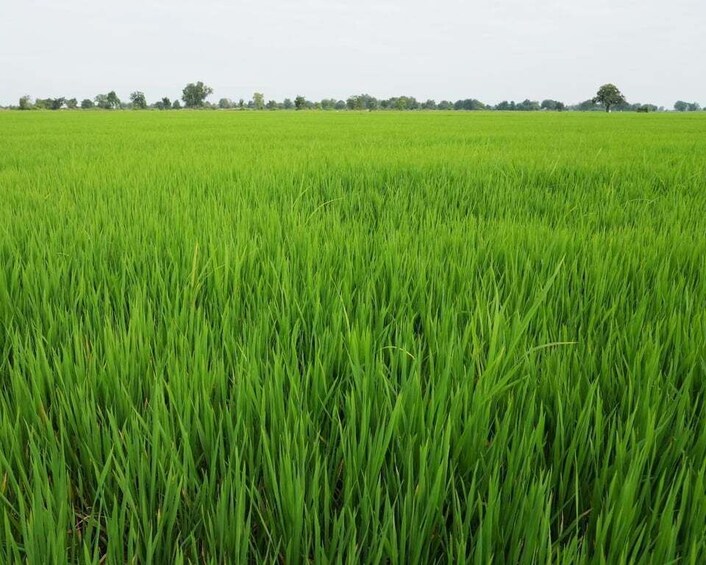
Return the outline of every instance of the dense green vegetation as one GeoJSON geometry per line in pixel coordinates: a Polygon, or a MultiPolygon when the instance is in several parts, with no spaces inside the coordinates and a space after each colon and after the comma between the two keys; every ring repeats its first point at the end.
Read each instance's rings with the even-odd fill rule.
{"type": "MultiPolygon", "coordinates": [[[[617,87],[609,83],[600,87],[594,97],[574,105],[567,105],[554,99],[534,100],[526,99],[521,102],[505,100],[495,105],[488,105],[474,98],[459,99],[454,102],[447,100],[438,101],[431,99],[421,101],[412,96],[396,96],[385,99],[379,99],[368,94],[351,95],[346,99],[325,98],[318,101],[309,100],[301,95],[281,101],[271,100],[265,101],[265,94],[256,91],[247,103],[243,98],[236,101],[226,97],[220,98],[216,104],[207,100],[215,91],[201,81],[185,85],[181,98],[188,109],[287,110],[360,111],[364,110],[373,111],[385,110],[400,111],[438,110],[443,111],[480,111],[487,110],[510,111],[597,111],[610,110],[646,113],[664,111],[664,107],[636,102],[628,102],[617,87]]],[[[142,90],[130,93],[129,102],[122,101],[114,90],[106,94],[99,94],[93,99],[84,99],[79,103],[78,98],[38,98],[34,101],[30,95],[21,96],[18,106],[11,106],[11,109],[28,110],[94,109],[109,110],[129,109],[136,110],[154,109],[159,110],[182,109],[181,101],[164,97],[150,104],[142,90]]],[[[673,106],[676,111],[698,111],[702,108],[697,102],[690,103],[679,101],[673,106]]]]}
{"type": "Polygon", "coordinates": [[[17,113],[0,116],[0,563],[64,563],[299,562],[703,563],[706,558],[706,191],[706,116],[657,114],[353,113],[17,113]]]}

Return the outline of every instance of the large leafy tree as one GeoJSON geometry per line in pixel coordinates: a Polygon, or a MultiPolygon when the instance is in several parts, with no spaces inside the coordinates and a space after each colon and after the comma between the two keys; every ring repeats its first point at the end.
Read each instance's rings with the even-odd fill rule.
{"type": "Polygon", "coordinates": [[[121,106],[121,102],[114,90],[106,94],[100,94],[95,97],[95,105],[102,109],[119,109],[121,106]]]}
{"type": "Polygon", "coordinates": [[[172,108],[172,104],[171,100],[167,97],[163,97],[162,99],[154,103],[154,107],[159,110],[168,110],[172,108]]]}
{"type": "Polygon", "coordinates": [[[257,110],[261,110],[265,108],[265,105],[264,94],[259,92],[255,92],[253,95],[253,100],[252,98],[254,108],[257,110]]]}
{"type": "Polygon", "coordinates": [[[107,95],[106,100],[108,104],[111,109],[119,109],[121,106],[121,102],[115,91],[110,91],[107,95]]]}
{"type": "Polygon", "coordinates": [[[130,97],[132,104],[133,109],[146,109],[147,105],[146,98],[143,92],[139,91],[136,91],[132,93],[131,92],[130,97]]]}
{"type": "Polygon", "coordinates": [[[105,109],[110,109],[111,107],[108,101],[107,96],[106,94],[98,94],[95,98],[95,104],[98,108],[105,109]]]}
{"type": "Polygon", "coordinates": [[[614,106],[625,103],[626,101],[625,97],[615,85],[608,83],[600,87],[596,95],[593,99],[593,102],[603,105],[606,111],[609,112],[611,107],[614,106]]]}
{"type": "Polygon", "coordinates": [[[200,81],[196,83],[188,83],[182,92],[182,98],[187,108],[198,108],[203,106],[207,97],[213,93],[213,89],[200,81]]]}
{"type": "Polygon", "coordinates": [[[546,110],[557,111],[561,111],[565,109],[565,104],[559,101],[551,99],[544,99],[541,104],[541,109],[546,110]]]}
{"type": "Polygon", "coordinates": [[[679,112],[692,111],[699,111],[701,108],[699,104],[695,102],[691,103],[679,100],[674,105],[674,109],[679,112]]]}

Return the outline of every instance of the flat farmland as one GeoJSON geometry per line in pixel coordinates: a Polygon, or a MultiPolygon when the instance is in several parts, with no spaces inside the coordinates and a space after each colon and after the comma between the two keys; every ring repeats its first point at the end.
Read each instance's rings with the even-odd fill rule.
{"type": "Polygon", "coordinates": [[[706,554],[706,114],[434,112],[44,112],[0,113],[0,563],[446,563],[704,563],[706,554]]]}

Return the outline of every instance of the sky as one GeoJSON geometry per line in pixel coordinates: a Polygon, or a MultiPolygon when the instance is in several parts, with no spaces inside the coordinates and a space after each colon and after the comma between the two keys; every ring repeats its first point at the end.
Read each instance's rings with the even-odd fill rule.
{"type": "Polygon", "coordinates": [[[601,83],[614,82],[630,101],[670,106],[678,99],[706,104],[706,0],[437,0],[433,2],[414,0],[191,0],[0,0],[0,104],[16,104],[19,96],[91,98],[114,89],[125,100],[133,90],[144,91],[149,102],[165,96],[178,98],[185,83],[201,80],[215,90],[210,100],[251,98],[253,92],[264,92],[266,100],[303,95],[310,99],[333,98],[344,99],[353,94],[367,93],[380,98],[406,94],[421,100],[475,98],[487,103],[511,100],[554,98],[571,104],[592,97],[601,83]]]}

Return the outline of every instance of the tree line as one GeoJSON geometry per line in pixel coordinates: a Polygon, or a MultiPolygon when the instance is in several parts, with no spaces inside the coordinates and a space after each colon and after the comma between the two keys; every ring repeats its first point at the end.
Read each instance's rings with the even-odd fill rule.
{"type": "MultiPolygon", "coordinates": [[[[623,111],[650,112],[665,111],[665,107],[649,104],[628,102],[616,86],[610,84],[602,85],[594,97],[573,105],[568,105],[558,100],[546,99],[541,101],[526,99],[519,102],[506,100],[494,105],[486,104],[474,98],[436,101],[432,99],[421,101],[412,96],[403,96],[380,99],[367,94],[352,95],[345,100],[332,98],[327,98],[317,101],[310,100],[301,95],[281,101],[266,100],[263,93],[257,92],[248,100],[240,99],[236,101],[225,97],[214,103],[207,100],[213,93],[213,89],[200,81],[187,84],[183,89],[181,99],[172,100],[167,96],[148,104],[145,94],[140,91],[131,92],[128,100],[121,100],[115,91],[97,95],[93,99],[59,98],[38,98],[33,100],[29,95],[21,97],[18,106],[10,108],[22,110],[43,109],[48,110],[71,109],[89,109],[118,110],[122,109],[145,110],[178,110],[184,108],[196,109],[283,110],[343,110],[362,111],[385,110],[412,110],[473,111],[478,110],[523,111],[623,111]]],[[[701,111],[701,106],[695,102],[690,103],[679,100],[674,105],[674,111],[686,112],[701,111]]]]}

